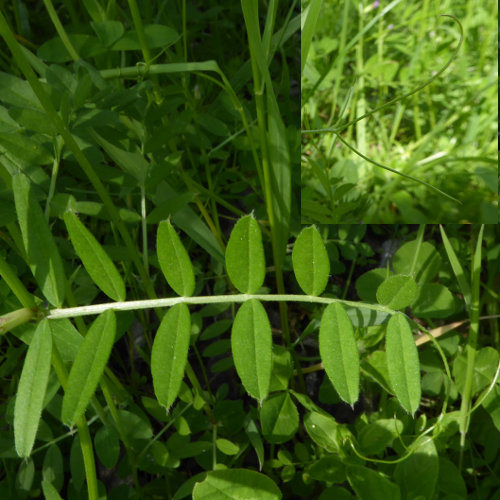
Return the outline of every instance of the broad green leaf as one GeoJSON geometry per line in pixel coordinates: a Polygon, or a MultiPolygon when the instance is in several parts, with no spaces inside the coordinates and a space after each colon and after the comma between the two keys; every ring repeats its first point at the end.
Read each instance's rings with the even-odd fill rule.
{"type": "Polygon", "coordinates": [[[398,274],[391,276],[384,280],[377,290],[377,301],[381,304],[396,310],[405,308],[413,302],[417,296],[417,285],[411,276],[403,275],[398,274]]]}
{"type": "Polygon", "coordinates": [[[359,356],[352,324],[342,305],[338,303],[333,303],[328,305],[324,312],[321,320],[319,336],[319,345],[320,355],[327,375],[341,398],[352,406],[357,401],[359,394],[359,383],[360,369],[359,356]]]}
{"type": "Polygon", "coordinates": [[[356,498],[360,500],[398,500],[402,497],[400,491],[397,485],[387,479],[383,474],[365,466],[357,465],[350,465],[346,468],[348,481],[356,494],[356,498]]]}
{"type": "Polygon", "coordinates": [[[231,336],[231,346],[235,368],[247,392],[257,400],[262,401],[268,396],[272,367],[272,336],[270,323],[266,311],[263,306],[258,300],[253,299],[244,303],[239,309],[234,320],[231,336]]]}
{"type": "Polygon", "coordinates": [[[319,296],[324,290],[328,281],[330,270],[330,264],[327,252],[322,239],[317,229],[313,226],[302,230],[295,242],[292,253],[292,260],[294,273],[298,283],[302,290],[308,295],[319,296]]]}
{"type": "Polygon", "coordinates": [[[65,477],[64,474],[64,462],[62,453],[59,447],[55,442],[49,446],[44,457],[42,469],[42,474],[43,480],[52,483],[59,492],[62,489],[65,477]]]}
{"type": "Polygon", "coordinates": [[[94,444],[96,452],[102,464],[109,469],[113,468],[118,461],[120,453],[120,445],[118,433],[112,425],[104,425],[95,433],[94,444]]]}
{"type": "Polygon", "coordinates": [[[447,498],[466,499],[467,497],[467,487],[463,475],[455,463],[443,456],[439,456],[439,470],[437,486],[437,498],[447,498]]]}
{"type": "Polygon", "coordinates": [[[361,300],[365,302],[377,302],[376,293],[378,288],[388,275],[387,270],[383,268],[375,268],[361,275],[357,280],[355,286],[358,295],[361,300]]]}
{"type": "Polygon", "coordinates": [[[396,419],[382,419],[382,418],[364,426],[360,431],[358,435],[358,444],[363,455],[372,455],[381,453],[389,446],[403,433],[404,428],[403,421],[396,419]]]}
{"type": "Polygon", "coordinates": [[[217,470],[208,472],[206,478],[201,482],[196,483],[193,490],[193,500],[277,500],[282,499],[282,495],[276,484],[266,475],[247,469],[243,469],[231,468],[233,469],[217,470]]]}
{"type": "MultiPolygon", "coordinates": [[[[423,242],[420,247],[419,253],[414,271],[416,283],[422,283],[432,281],[441,267],[442,259],[435,247],[429,242],[423,242]]],[[[409,274],[415,254],[417,248],[418,242],[416,240],[405,243],[398,249],[393,258],[393,265],[394,271],[398,274],[409,274]]]]}
{"type": "Polygon", "coordinates": [[[24,458],[30,456],[35,439],[41,415],[50,371],[52,350],[52,338],[48,320],[42,320],[37,326],[26,355],[19,383],[15,402],[14,415],[14,434],[16,450],[19,456],[24,458]]]}
{"type": "Polygon", "coordinates": [[[90,24],[97,35],[101,42],[104,46],[108,47],[117,41],[123,34],[125,30],[123,25],[121,22],[112,20],[106,20],[101,22],[91,21],[90,24]]]}
{"type": "Polygon", "coordinates": [[[62,404],[62,420],[64,424],[71,426],[83,415],[93,395],[108,361],[114,343],[116,330],[116,319],[115,314],[111,309],[101,314],[91,325],[79,349],[69,375],[67,385],[62,404]]]}
{"type": "Polygon", "coordinates": [[[168,409],[174,402],[179,392],[183,378],[187,360],[191,328],[191,321],[188,306],[182,302],[171,307],[162,320],[155,337],[151,354],[151,370],[155,395],[160,403],[168,409]]]}
{"type": "Polygon", "coordinates": [[[161,269],[170,287],[180,296],[190,296],[194,293],[195,283],[194,274],[192,264],[188,254],[175,230],[169,221],[162,221],[158,227],[157,238],[157,254],[161,269]]]}
{"type": "Polygon", "coordinates": [[[414,449],[412,454],[405,460],[397,464],[393,475],[394,479],[399,485],[403,498],[412,499],[424,498],[426,499],[435,498],[435,493],[439,470],[439,459],[437,450],[432,437],[426,436],[421,439],[421,444],[414,449]]]}
{"type": "Polygon", "coordinates": [[[45,500],[62,500],[62,498],[59,494],[56,488],[49,482],[45,480],[43,480],[41,484],[45,500]]]}
{"type": "Polygon", "coordinates": [[[455,310],[455,300],[448,288],[443,285],[436,283],[422,283],[419,288],[417,297],[411,306],[412,313],[419,318],[445,318],[451,316],[455,310]]]}
{"type": "Polygon", "coordinates": [[[73,245],[85,268],[96,285],[109,297],[115,301],[124,301],[126,295],[124,282],[118,271],[111,260],[97,240],[87,228],[82,223],[74,212],[69,211],[64,213],[64,220],[73,245]]]}
{"type": "Polygon", "coordinates": [[[227,246],[225,256],[226,266],[229,277],[234,286],[242,293],[253,294],[262,286],[265,276],[265,259],[263,246],[261,232],[257,222],[250,214],[241,218],[232,230],[227,246]]]}
{"type": "Polygon", "coordinates": [[[420,369],[418,351],[413,338],[409,324],[404,315],[399,313],[391,317],[387,326],[386,339],[386,356],[389,379],[393,390],[399,401],[405,410],[413,416],[419,405],[421,396],[420,373],[420,369]]]}
{"type": "Polygon", "coordinates": [[[263,402],[260,414],[262,433],[268,442],[278,444],[283,443],[292,439],[298,429],[299,423],[299,415],[295,405],[287,392],[281,392],[268,398],[263,402]]]}
{"type": "Polygon", "coordinates": [[[304,425],[308,434],[315,443],[329,452],[338,452],[340,447],[340,441],[337,435],[338,424],[336,422],[332,417],[320,414],[314,411],[311,411],[304,416],[304,425]]]}
{"type": "MultiPolygon", "coordinates": [[[[330,454],[315,460],[310,465],[306,467],[305,472],[312,478],[318,481],[321,481],[338,484],[343,483],[346,479],[345,466],[341,458],[336,454],[330,454]]],[[[324,497],[338,500],[337,496],[324,497]]],[[[349,494],[349,499],[352,500],[352,498],[349,494]]],[[[343,499],[341,496],[339,500],[343,499]]]]}
{"type": "Polygon", "coordinates": [[[27,256],[31,271],[44,296],[53,306],[61,307],[64,301],[65,285],[65,277],[63,264],[56,245],[50,232],[48,224],[40,207],[36,201],[30,182],[24,174],[20,173],[12,177],[12,185],[18,219],[27,256]]]}
{"type": "Polygon", "coordinates": [[[219,451],[226,455],[235,455],[239,452],[240,448],[238,445],[227,439],[223,438],[218,438],[216,441],[216,446],[219,451]]]}
{"type": "MultiPolygon", "coordinates": [[[[152,24],[144,26],[144,32],[147,44],[150,49],[161,47],[166,48],[176,41],[179,37],[178,33],[173,29],[164,25],[152,24]]],[[[110,49],[119,51],[128,50],[140,50],[141,46],[135,30],[128,30],[110,49]]]]}

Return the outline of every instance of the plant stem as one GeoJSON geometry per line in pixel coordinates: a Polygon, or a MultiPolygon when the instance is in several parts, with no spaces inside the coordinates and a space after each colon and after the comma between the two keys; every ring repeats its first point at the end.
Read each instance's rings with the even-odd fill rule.
{"type": "Polygon", "coordinates": [[[261,294],[236,294],[232,295],[205,296],[191,297],[178,297],[133,301],[104,303],[71,308],[51,309],[46,316],[49,319],[57,319],[99,314],[107,310],[123,311],[128,310],[135,310],[162,307],[170,307],[178,303],[195,304],[234,303],[241,303],[251,299],[255,299],[270,302],[302,302],[328,304],[337,302],[352,307],[359,309],[367,309],[381,312],[392,315],[399,312],[382,305],[351,301],[330,297],[322,297],[306,295],[282,294],[271,295],[261,294]]]}

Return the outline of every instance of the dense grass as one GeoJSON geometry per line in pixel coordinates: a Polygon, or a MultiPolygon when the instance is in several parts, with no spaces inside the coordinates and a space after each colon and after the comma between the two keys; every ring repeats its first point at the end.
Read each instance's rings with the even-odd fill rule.
{"type": "Polygon", "coordinates": [[[442,75],[416,94],[381,110],[339,132],[342,143],[334,133],[307,132],[302,134],[302,221],[330,222],[482,222],[493,223],[498,220],[497,113],[496,2],[391,2],[337,2],[325,0],[322,4],[306,66],[302,75],[302,128],[308,130],[341,127],[389,101],[412,90],[429,79],[451,58],[460,38],[460,28],[451,18],[438,16],[445,14],[456,16],[464,27],[464,42],[455,59],[442,75]],[[369,163],[346,146],[344,140],[371,160],[417,178],[434,186],[460,201],[456,202],[425,186],[369,163]]]}

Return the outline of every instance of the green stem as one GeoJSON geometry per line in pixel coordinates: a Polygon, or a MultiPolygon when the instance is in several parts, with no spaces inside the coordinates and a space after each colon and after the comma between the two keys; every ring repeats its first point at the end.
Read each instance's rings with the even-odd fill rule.
{"type": "Polygon", "coordinates": [[[282,294],[271,295],[259,294],[235,294],[233,295],[184,297],[163,298],[159,299],[104,303],[70,308],[53,309],[48,312],[47,318],[52,319],[70,318],[89,315],[95,315],[111,309],[117,311],[146,309],[160,307],[170,307],[178,303],[195,304],[236,303],[241,303],[251,299],[272,302],[302,302],[328,304],[337,302],[350,307],[373,310],[393,315],[399,312],[382,305],[358,302],[328,297],[321,297],[308,295],[282,294]]]}
{"type": "Polygon", "coordinates": [[[479,323],[480,301],[480,284],[482,243],[484,228],[484,223],[480,229],[475,251],[473,255],[471,270],[471,304],[469,313],[470,315],[470,327],[466,349],[467,357],[467,363],[466,376],[460,410],[460,448],[459,469],[461,470],[463,463],[463,455],[465,447],[465,441],[470,421],[470,415],[471,399],[473,395],[474,387],[474,379],[475,363],[478,340],[479,323]]]}
{"type": "MultiPolygon", "coordinates": [[[[99,500],[97,477],[93,448],[92,442],[87,421],[83,415],[76,424],[80,440],[80,444],[83,456],[89,500],[99,500]]],[[[67,385],[68,373],[63,361],[57,349],[53,345],[52,354],[52,365],[62,387],[65,389],[67,385]]]]}
{"type": "Polygon", "coordinates": [[[138,38],[145,63],[148,65],[151,59],[150,51],[148,46],[140,13],[136,0],[128,0],[129,7],[138,38]]]}
{"type": "Polygon", "coordinates": [[[76,61],[80,59],[80,57],[70,40],[61,22],[53,5],[51,0],[43,0],[46,8],[60,38],[62,42],[72,59],[76,61]]]}

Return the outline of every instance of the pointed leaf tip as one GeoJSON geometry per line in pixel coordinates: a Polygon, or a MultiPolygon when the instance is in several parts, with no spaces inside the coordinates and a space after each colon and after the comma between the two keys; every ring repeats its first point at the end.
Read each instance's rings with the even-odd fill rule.
{"type": "Polygon", "coordinates": [[[226,267],[230,280],[240,293],[253,294],[264,284],[265,275],[265,259],[261,233],[258,223],[250,214],[241,218],[237,223],[233,229],[228,242],[225,255],[226,267]]]}
{"type": "Polygon", "coordinates": [[[192,263],[187,252],[182,243],[175,229],[168,219],[159,224],[157,235],[157,254],[161,269],[170,287],[180,296],[190,296],[194,293],[195,285],[195,281],[192,263]]]}
{"type": "Polygon", "coordinates": [[[330,264],[328,254],[320,234],[313,225],[302,230],[295,242],[292,253],[292,261],[294,273],[298,283],[302,290],[308,295],[319,296],[324,291],[327,284],[330,271],[330,264]]]}

